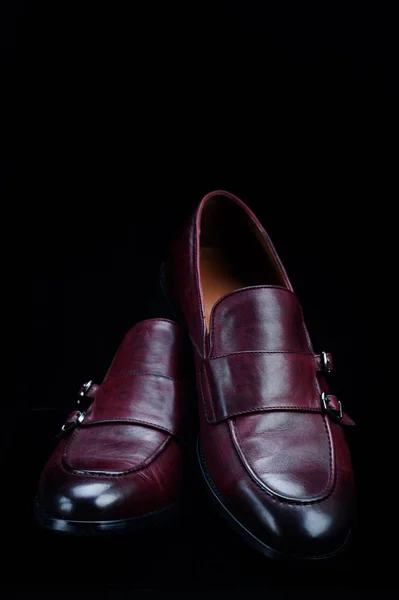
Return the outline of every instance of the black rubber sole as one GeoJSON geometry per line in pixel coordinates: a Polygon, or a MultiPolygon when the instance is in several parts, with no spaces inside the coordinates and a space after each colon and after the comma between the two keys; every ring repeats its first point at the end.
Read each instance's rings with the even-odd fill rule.
{"type": "Polygon", "coordinates": [[[90,536],[123,535],[133,533],[159,526],[170,522],[176,519],[179,513],[179,508],[177,504],[165,508],[159,511],[136,517],[118,520],[98,521],[79,521],[55,518],[44,511],[40,506],[38,500],[35,501],[35,518],[38,525],[47,530],[54,532],[76,536],[90,536]]]}
{"type": "Polygon", "coordinates": [[[294,562],[322,561],[335,558],[339,555],[346,549],[350,535],[350,532],[344,542],[339,548],[332,552],[327,554],[315,556],[306,556],[284,553],[269,546],[255,535],[229,511],[209,474],[198,438],[197,447],[197,457],[203,481],[205,482],[206,489],[212,501],[216,511],[239,536],[255,550],[267,557],[283,561],[294,562]]]}

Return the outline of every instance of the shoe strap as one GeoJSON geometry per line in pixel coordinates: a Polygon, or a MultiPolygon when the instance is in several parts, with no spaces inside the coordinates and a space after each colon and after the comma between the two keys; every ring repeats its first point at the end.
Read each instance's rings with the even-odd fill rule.
{"type": "Polygon", "coordinates": [[[238,352],[204,360],[200,378],[200,392],[204,403],[207,422],[215,424],[232,417],[256,412],[273,411],[298,411],[302,412],[327,413],[344,425],[354,423],[343,415],[339,401],[329,394],[324,378],[318,378],[318,373],[323,369],[329,355],[324,356],[298,352],[238,352]],[[323,396],[322,387],[327,390],[323,396]]]}

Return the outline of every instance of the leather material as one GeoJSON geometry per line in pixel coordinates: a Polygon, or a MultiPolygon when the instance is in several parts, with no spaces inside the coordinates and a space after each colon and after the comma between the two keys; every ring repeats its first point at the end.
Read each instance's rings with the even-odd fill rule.
{"type": "Polygon", "coordinates": [[[322,406],[317,386],[315,362],[313,355],[297,353],[261,353],[249,352],[247,353],[237,353],[205,361],[204,375],[207,374],[210,393],[207,398],[209,402],[207,413],[208,422],[214,423],[240,414],[261,411],[296,410],[322,413],[322,406]],[[275,372],[279,374],[278,378],[275,377],[275,372]]]}
{"type": "MultiPolygon", "coordinates": [[[[102,385],[91,387],[87,395],[93,400],[82,422],[64,435],[44,469],[39,482],[39,504],[45,512],[55,518],[83,521],[101,521],[127,519],[158,511],[173,504],[179,496],[182,472],[182,454],[177,438],[184,426],[184,415],[187,399],[184,379],[185,349],[185,337],[178,324],[162,319],[151,319],[139,323],[128,332],[118,350],[102,385]]],[[[66,421],[74,420],[80,413],[74,411],[66,421]]]]}
{"type": "Polygon", "coordinates": [[[327,408],[325,412],[332,415],[341,425],[348,426],[355,426],[355,422],[346,414],[342,411],[342,407],[339,400],[335,395],[327,394],[326,399],[327,408]],[[342,416],[336,416],[340,413],[342,413],[342,416]]]}
{"type": "Polygon", "coordinates": [[[179,328],[176,324],[164,319],[149,319],[137,323],[131,331],[124,338],[113,360],[104,380],[104,383],[134,373],[143,373],[168,377],[174,379],[180,379],[184,376],[185,362],[182,358],[184,344],[182,331],[176,332],[179,328]]]}
{"type": "MultiPolygon", "coordinates": [[[[329,389],[323,355],[315,354],[304,321],[300,303],[269,237],[248,207],[232,194],[218,190],[206,196],[171,249],[165,265],[165,277],[168,295],[185,320],[193,346],[196,366],[200,421],[200,444],[208,475],[222,502],[238,521],[270,548],[283,553],[306,557],[317,557],[333,554],[345,541],[350,530],[354,503],[354,483],[350,457],[343,425],[354,424],[346,414],[340,421],[336,418],[340,405],[329,389]],[[209,332],[206,325],[200,270],[200,239],[208,234],[202,215],[211,199],[213,204],[220,202],[242,211],[242,221],[250,221],[253,232],[263,243],[265,262],[277,273],[279,284],[249,286],[229,293],[218,300],[211,310],[209,332]],[[330,410],[325,410],[321,401],[323,392],[330,410]]],[[[326,354],[329,370],[333,367],[331,355],[326,354]]],[[[228,228],[229,217],[227,209],[223,219],[228,228]]]]}
{"type": "Polygon", "coordinates": [[[94,398],[99,388],[99,387],[97,384],[93,383],[91,383],[90,387],[84,395],[90,398],[94,398]]]}
{"type": "Polygon", "coordinates": [[[224,297],[217,303],[212,311],[210,333],[211,357],[231,352],[256,351],[312,352],[304,325],[301,307],[297,298],[290,290],[274,286],[259,286],[236,291],[224,297]]]}
{"type": "Polygon", "coordinates": [[[179,432],[184,412],[182,382],[166,376],[140,373],[134,373],[115,379],[107,379],[96,394],[95,401],[87,411],[87,415],[82,423],[82,428],[100,423],[109,422],[134,423],[159,429],[173,435],[179,432]],[[170,398],[176,398],[175,402],[170,402],[170,398]]]}

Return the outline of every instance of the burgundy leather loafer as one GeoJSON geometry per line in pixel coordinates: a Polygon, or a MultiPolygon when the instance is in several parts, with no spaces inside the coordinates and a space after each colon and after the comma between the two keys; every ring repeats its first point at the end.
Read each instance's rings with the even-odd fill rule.
{"type": "Polygon", "coordinates": [[[102,384],[98,387],[90,382],[81,389],[81,402],[90,402],[88,409],[72,413],[63,427],[62,437],[41,475],[36,510],[37,521],[44,527],[72,534],[125,533],[173,515],[179,495],[182,475],[182,452],[177,440],[182,428],[187,400],[184,379],[185,336],[178,324],[162,319],[150,319],[139,323],[130,330],[123,341],[102,384]]]}
{"type": "Polygon", "coordinates": [[[332,368],[332,358],[328,353],[315,354],[303,319],[301,307],[279,258],[266,232],[246,205],[230,193],[220,191],[209,194],[203,199],[182,235],[173,246],[164,268],[164,285],[169,298],[187,324],[195,355],[200,418],[199,460],[203,476],[221,514],[256,548],[268,556],[286,558],[322,558],[336,554],[343,548],[350,532],[354,495],[353,473],[344,428],[354,423],[342,410],[341,402],[329,391],[326,375],[332,368]]]}

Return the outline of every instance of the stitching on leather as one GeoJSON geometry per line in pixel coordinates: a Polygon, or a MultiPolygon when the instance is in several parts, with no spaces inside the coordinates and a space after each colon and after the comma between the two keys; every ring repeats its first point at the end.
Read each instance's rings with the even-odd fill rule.
{"type": "Polygon", "coordinates": [[[313,350],[310,345],[308,336],[306,335],[307,331],[305,326],[302,308],[298,298],[295,293],[291,290],[282,286],[271,286],[250,286],[236,290],[224,296],[217,301],[214,305],[212,309],[212,317],[211,340],[211,347],[209,355],[213,352],[214,344],[214,338],[215,318],[216,308],[222,300],[225,300],[236,294],[242,293],[251,290],[257,293],[265,290],[265,288],[270,289],[277,289],[286,291],[292,294],[296,300],[299,306],[301,312],[302,322],[307,343],[310,352],[313,353],[313,350]]]}
{"type": "MultiPolygon", "coordinates": [[[[301,501],[288,499],[278,496],[271,490],[261,483],[256,474],[253,470],[248,468],[246,464],[247,462],[245,455],[239,441],[237,430],[234,421],[229,421],[229,430],[233,445],[236,449],[237,454],[246,471],[254,483],[274,501],[281,504],[287,504],[299,506],[323,503],[330,497],[335,487],[334,484],[327,494],[321,498],[314,500],[301,501]],[[236,443],[240,451],[237,450],[236,443]],[[244,457],[245,461],[241,458],[244,457]]],[[[330,473],[331,471],[331,449],[330,451],[330,473]]],[[[328,484],[330,484],[331,476],[329,473],[329,479],[328,484]]],[[[322,493],[324,493],[328,489],[326,486],[322,493]]],[[[328,435],[329,445],[330,450],[330,439],[328,435]]]]}
{"type": "Polygon", "coordinates": [[[209,357],[209,360],[213,360],[226,357],[240,355],[248,355],[246,354],[252,355],[275,354],[288,354],[299,355],[303,356],[312,357],[316,360],[319,355],[302,351],[236,351],[238,352],[233,352],[219,355],[215,356],[209,357]]]}
{"type": "MultiPolygon", "coordinates": [[[[215,424],[221,423],[225,420],[242,414],[255,413],[259,411],[265,411],[269,412],[275,410],[284,410],[296,412],[301,411],[317,413],[322,413],[321,406],[320,408],[316,408],[308,406],[296,406],[288,405],[272,406],[268,405],[246,409],[239,411],[217,418],[213,397],[208,384],[208,392],[211,405],[213,409],[213,413],[214,417],[212,421],[209,418],[209,414],[205,403],[202,384],[200,374],[200,382],[202,399],[203,401],[206,419],[208,423],[215,424]]],[[[318,392],[315,383],[316,394],[320,397],[320,393],[318,392]]],[[[200,369],[205,370],[204,364],[200,369]]],[[[221,357],[213,357],[217,359],[221,357]]]]}
{"type": "MultiPolygon", "coordinates": [[[[190,232],[191,238],[190,243],[194,250],[192,254],[192,260],[194,260],[194,265],[192,265],[193,271],[195,274],[195,284],[196,282],[195,293],[197,302],[199,309],[199,313],[201,317],[202,323],[201,329],[203,330],[203,323],[205,319],[202,304],[202,300],[200,291],[200,284],[198,268],[198,248],[200,241],[200,234],[198,234],[198,226],[199,220],[202,215],[202,211],[203,201],[202,201],[196,213],[193,225],[190,232]],[[197,244],[197,237],[199,242],[197,244]]],[[[202,330],[201,335],[201,343],[204,348],[204,333],[202,330]]]]}
{"type": "MultiPolygon", "coordinates": [[[[209,415],[204,397],[202,382],[202,375],[204,371],[204,367],[202,366],[200,367],[199,376],[199,385],[201,394],[202,402],[204,407],[205,417],[207,422],[209,423],[213,423],[214,422],[209,419],[209,415]]],[[[212,401],[212,397],[210,395],[210,400],[213,407],[212,401]]]]}
{"type": "Polygon", "coordinates": [[[220,423],[225,420],[244,414],[260,412],[269,412],[277,410],[284,410],[294,412],[310,412],[315,413],[322,414],[322,409],[305,406],[286,406],[265,406],[253,408],[248,409],[232,413],[232,414],[224,416],[221,420],[220,418],[216,423],[220,423]]]}
{"type": "Polygon", "coordinates": [[[105,381],[102,385],[108,384],[110,382],[128,377],[134,375],[144,375],[168,379],[172,381],[181,381],[181,379],[175,378],[169,376],[148,372],[133,371],[129,371],[120,375],[109,378],[105,381]]]}
{"type": "MultiPolygon", "coordinates": [[[[326,416],[322,412],[321,405],[319,409],[307,408],[302,410],[306,410],[306,412],[319,413],[322,415],[324,427],[326,431],[327,438],[329,451],[329,476],[328,481],[325,487],[321,493],[324,494],[331,487],[330,494],[334,488],[333,476],[335,471],[333,463],[332,448],[332,442],[328,428],[326,422],[326,416]]],[[[320,396],[321,390],[318,378],[316,375],[313,379],[313,383],[317,395],[320,396]]],[[[247,413],[252,411],[242,411],[231,416],[236,416],[247,413]]],[[[239,443],[238,436],[236,434],[237,442],[239,445],[242,452],[243,456],[245,456],[239,443]]],[[[284,410],[284,407],[273,407],[277,410],[284,410]]],[[[297,410],[301,410],[301,407],[296,407],[293,411],[297,410]]],[[[263,409],[266,407],[262,407],[263,409]]]]}
{"type": "Polygon", "coordinates": [[[99,471],[95,472],[89,470],[77,469],[68,466],[65,462],[73,442],[73,438],[76,438],[78,430],[74,432],[74,433],[66,447],[60,461],[57,465],[66,473],[78,476],[103,477],[114,478],[119,478],[128,476],[140,472],[152,464],[165,450],[172,440],[172,437],[168,437],[162,441],[151,456],[145,461],[137,467],[119,473],[113,474],[99,471]]]}
{"type": "Polygon", "coordinates": [[[266,289],[273,289],[282,290],[290,293],[294,296],[299,304],[299,300],[294,291],[287,288],[283,286],[275,285],[269,285],[265,285],[253,286],[249,286],[235,290],[225,295],[216,302],[214,306],[215,307],[223,300],[234,295],[245,292],[249,290],[253,290],[256,292],[264,291],[266,289]]]}
{"type": "MultiPolygon", "coordinates": [[[[199,443],[199,455],[202,467],[208,483],[213,490],[215,494],[219,499],[226,509],[230,511],[228,503],[222,495],[216,486],[211,476],[205,460],[203,449],[199,443]]],[[[332,556],[329,554],[323,554],[321,555],[307,555],[302,558],[320,558],[332,556]]],[[[272,496],[269,498],[274,501],[277,500],[272,496]]],[[[300,509],[303,505],[307,504],[303,503],[299,507],[300,509]]],[[[291,506],[295,507],[296,505],[291,506]]],[[[346,539],[344,543],[346,543],[346,539]]]]}
{"type": "Polygon", "coordinates": [[[333,463],[332,446],[332,442],[329,430],[328,429],[326,419],[327,419],[326,415],[322,415],[324,427],[325,427],[327,437],[328,441],[329,455],[329,476],[328,481],[322,493],[327,493],[328,490],[334,488],[334,482],[333,482],[335,471],[333,463]]]}
{"type": "Polygon", "coordinates": [[[87,428],[94,425],[98,424],[102,424],[110,422],[131,423],[133,424],[146,425],[151,427],[165,432],[172,436],[175,435],[173,431],[169,429],[156,424],[156,423],[146,421],[127,417],[117,418],[119,417],[108,417],[110,418],[100,419],[86,423],[82,422],[81,428],[87,428]]]}

